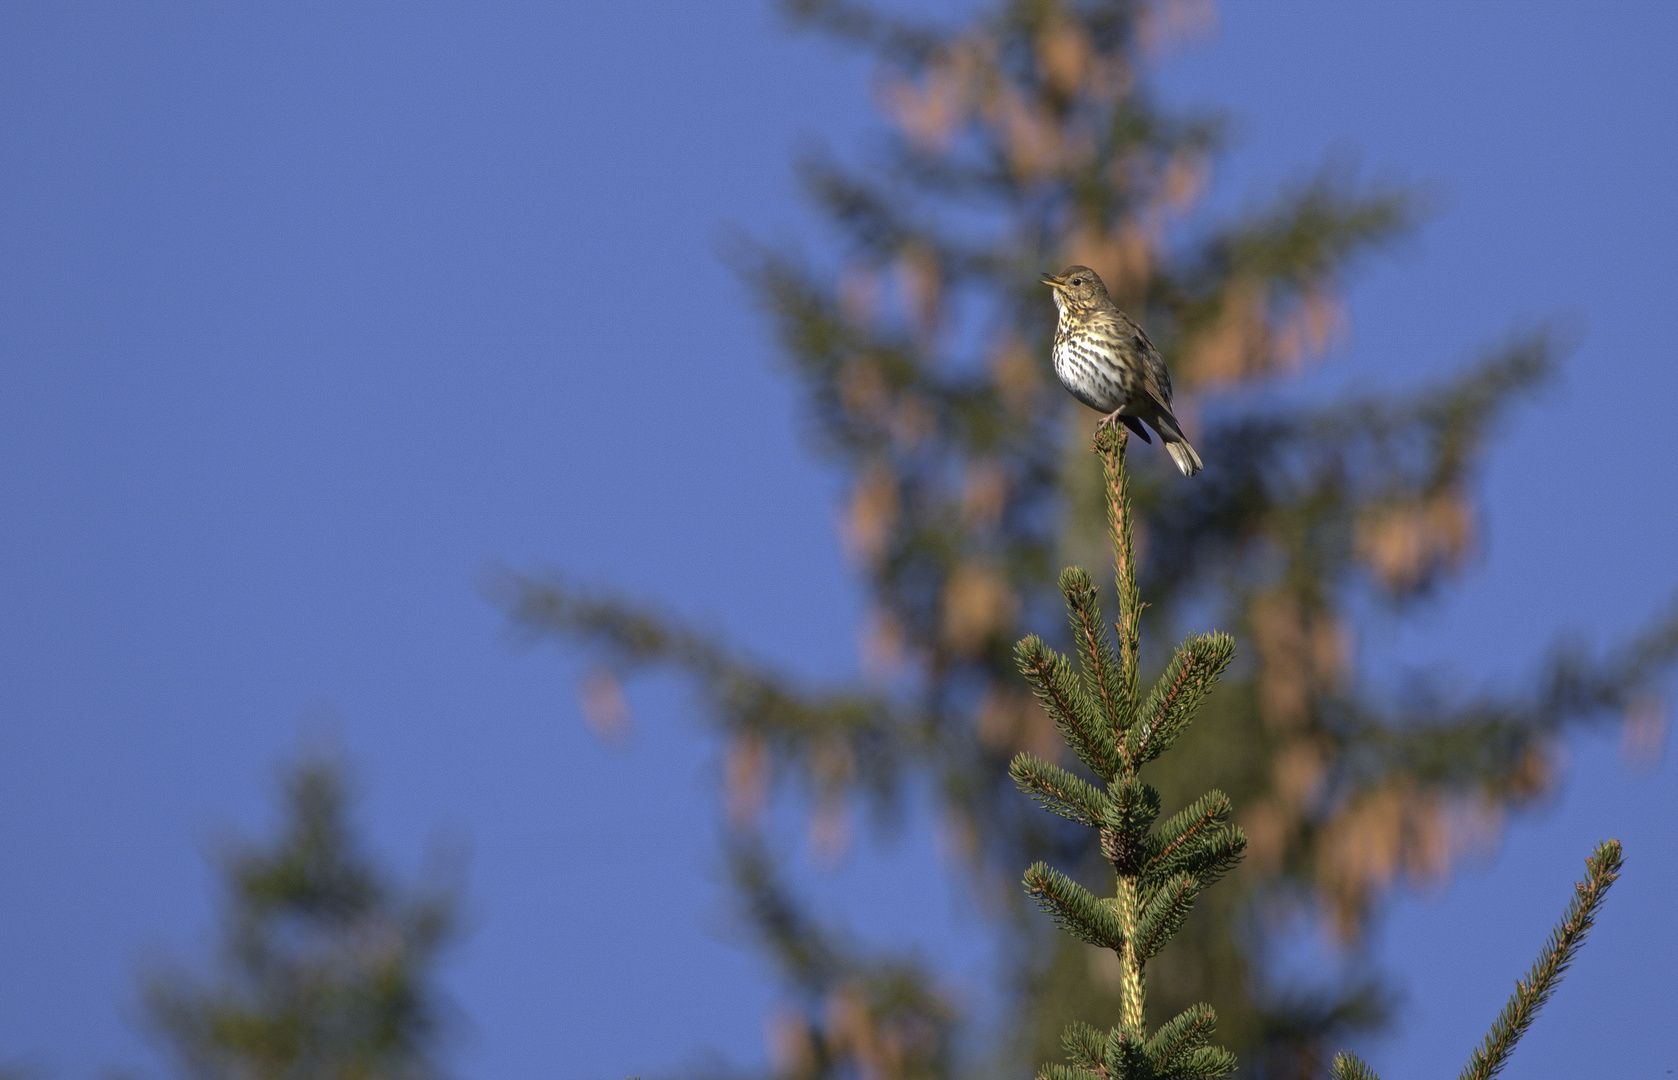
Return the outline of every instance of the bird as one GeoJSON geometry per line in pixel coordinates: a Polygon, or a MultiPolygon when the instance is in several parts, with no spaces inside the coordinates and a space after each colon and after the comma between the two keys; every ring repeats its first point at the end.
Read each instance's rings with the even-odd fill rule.
{"type": "Polygon", "coordinates": [[[1160,434],[1165,449],[1184,476],[1194,476],[1204,465],[1186,438],[1171,409],[1172,387],[1164,361],[1141,327],[1115,305],[1099,275],[1088,267],[1072,264],[1058,275],[1044,274],[1040,280],[1051,288],[1058,315],[1052,353],[1054,370],[1062,385],[1081,403],[1105,414],[1099,424],[1104,427],[1120,421],[1146,442],[1152,443],[1143,422],[1160,434]]]}

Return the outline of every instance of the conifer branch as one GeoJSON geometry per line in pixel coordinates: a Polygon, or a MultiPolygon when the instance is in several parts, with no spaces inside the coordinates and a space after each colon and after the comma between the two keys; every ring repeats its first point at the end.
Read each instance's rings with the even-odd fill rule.
{"type": "Polygon", "coordinates": [[[1200,889],[1198,882],[1188,874],[1179,874],[1169,879],[1145,896],[1145,905],[1138,920],[1134,938],[1134,949],[1140,960],[1146,960],[1157,954],[1182,925],[1198,896],[1200,889]]]}
{"type": "Polygon", "coordinates": [[[1186,872],[1195,877],[1202,887],[1209,885],[1237,863],[1246,846],[1246,835],[1238,828],[1228,824],[1233,808],[1224,792],[1214,790],[1166,821],[1151,840],[1145,881],[1156,882],[1173,873],[1186,872]]]}
{"type": "Polygon", "coordinates": [[[1109,1031],[1106,1049],[1106,1059],[1109,1072],[1116,1078],[1145,1077],[1149,1074],[1148,1062],[1142,1044],[1124,1029],[1115,1027],[1109,1031]]]}
{"type": "Polygon", "coordinates": [[[722,644],[717,635],[616,597],[591,592],[554,577],[535,577],[503,571],[489,577],[483,585],[491,600],[504,609],[514,626],[531,639],[562,634],[587,639],[603,650],[613,667],[632,670],[665,664],[692,675],[704,693],[729,719],[729,727],[789,741],[804,741],[838,734],[866,750],[865,744],[914,744],[921,721],[877,693],[809,690],[722,644]]]}
{"type": "Polygon", "coordinates": [[[1147,850],[1147,832],[1159,814],[1160,802],[1158,791],[1133,776],[1117,779],[1109,788],[1102,823],[1101,842],[1103,853],[1122,876],[1137,874],[1147,850]]]}
{"type": "Polygon", "coordinates": [[[1156,1075],[1182,1075],[1190,1057],[1208,1044],[1216,1025],[1216,1011],[1209,1005],[1197,1002],[1159,1028],[1144,1046],[1144,1052],[1156,1075]]]}
{"type": "Polygon", "coordinates": [[[1054,1063],[1044,1064],[1038,1075],[1039,1080],[1110,1080],[1111,1074],[1104,1070],[1096,1071],[1054,1063]]]}
{"type": "Polygon", "coordinates": [[[1336,1080],[1379,1080],[1378,1076],[1368,1064],[1355,1054],[1348,1051],[1342,1051],[1335,1056],[1331,1069],[1331,1076],[1336,1080]]]}
{"type": "Polygon", "coordinates": [[[1058,925],[1087,943],[1117,951],[1123,950],[1126,938],[1125,928],[1111,906],[1074,881],[1039,861],[1029,867],[1025,874],[1024,883],[1027,891],[1042,909],[1052,915],[1058,925]]]}
{"type": "Polygon", "coordinates": [[[1106,726],[1096,715],[1078,677],[1067,660],[1047,647],[1040,638],[1032,634],[1019,643],[1016,654],[1020,668],[1031,683],[1036,694],[1077,756],[1102,779],[1110,779],[1118,772],[1118,761],[1111,744],[1111,736],[1106,726]]]}
{"type": "Polygon", "coordinates": [[[1238,1064],[1235,1055],[1223,1047],[1202,1047],[1185,1056],[1171,1071],[1158,1073],[1160,1080],[1213,1080],[1233,1074],[1238,1064]]]}
{"type": "Polygon", "coordinates": [[[1010,764],[1010,775],[1018,787],[1048,810],[1083,825],[1095,827],[1102,823],[1108,800],[1101,792],[1067,770],[1041,760],[1028,752],[1020,752],[1010,764]]]}
{"type": "Polygon", "coordinates": [[[1110,646],[1101,615],[1097,590],[1088,573],[1079,567],[1068,567],[1060,576],[1060,587],[1067,599],[1074,637],[1083,666],[1087,692],[1100,706],[1111,731],[1118,733],[1128,728],[1135,718],[1122,672],[1123,668],[1110,646]]]}
{"type": "Polygon", "coordinates": [[[1234,657],[1234,639],[1222,632],[1194,636],[1185,641],[1149,696],[1126,751],[1134,768],[1164,753],[1190,723],[1204,698],[1234,657]]]}
{"type": "Polygon", "coordinates": [[[1075,1021],[1068,1026],[1063,1036],[1063,1044],[1072,1065],[1098,1073],[1105,1073],[1108,1034],[1080,1021],[1075,1021]]]}
{"type": "Polygon", "coordinates": [[[1247,836],[1238,827],[1226,827],[1211,834],[1187,848],[1179,850],[1178,857],[1164,861],[1158,866],[1151,864],[1146,868],[1144,881],[1147,886],[1152,887],[1176,873],[1185,873],[1194,878],[1201,889],[1217,881],[1238,863],[1247,845],[1247,836]]]}
{"type": "Polygon", "coordinates": [[[1617,878],[1624,859],[1619,842],[1612,840],[1602,842],[1587,860],[1587,876],[1575,886],[1575,896],[1524,980],[1518,980],[1514,993],[1483,1042],[1460,1074],[1459,1080],[1493,1080],[1503,1067],[1518,1040],[1524,1035],[1540,1008],[1549,999],[1592,926],[1609,888],[1617,878]]]}

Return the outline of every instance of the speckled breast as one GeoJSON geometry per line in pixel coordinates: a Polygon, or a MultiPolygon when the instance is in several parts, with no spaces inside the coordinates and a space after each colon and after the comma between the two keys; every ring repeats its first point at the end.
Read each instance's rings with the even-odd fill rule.
{"type": "Polygon", "coordinates": [[[1052,354],[1055,371],[1062,385],[1083,404],[1105,413],[1112,413],[1130,401],[1134,388],[1134,380],[1127,366],[1114,355],[1111,345],[1094,334],[1078,332],[1077,328],[1068,328],[1063,324],[1056,332],[1052,354]]]}

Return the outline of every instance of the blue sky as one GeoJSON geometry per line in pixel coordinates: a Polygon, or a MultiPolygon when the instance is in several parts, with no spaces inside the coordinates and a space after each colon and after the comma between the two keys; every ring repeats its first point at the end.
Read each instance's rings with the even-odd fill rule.
{"type": "MultiPolygon", "coordinates": [[[[791,37],[756,3],[220,6],[12,3],[0,17],[0,597],[0,1059],[64,1078],[164,1069],[136,1023],[134,975],[156,959],[207,954],[215,884],[205,860],[228,835],[271,823],[275,766],[310,740],[336,743],[357,767],[365,828],[399,868],[413,870],[435,838],[468,849],[467,934],[446,975],[462,1015],[453,1060],[461,1077],[625,1075],[721,1055],[759,1062],[771,976],[730,930],[715,861],[715,758],[677,686],[655,681],[631,692],[640,728],[628,749],[600,747],[579,722],[573,659],[512,642],[477,587],[494,565],[552,566],[670,604],[792,670],[816,678],[853,673],[860,598],[833,535],[835,477],[805,452],[796,400],[746,294],[715,257],[728,227],[822,244],[787,164],[804,139],[856,150],[874,125],[864,65],[824,44],[791,37]]],[[[1438,210],[1418,236],[1362,267],[1350,295],[1353,336],[1324,377],[1378,387],[1440,374],[1513,330],[1554,321],[1578,342],[1560,379],[1507,423],[1483,474],[1484,547],[1464,586],[1408,623],[1366,626],[1359,644],[1374,675],[1424,664],[1473,687],[1516,684],[1558,632],[1607,641],[1655,615],[1676,587],[1678,276],[1678,6],[1529,3],[1227,3],[1216,35],[1171,58],[1157,84],[1169,101],[1231,108],[1238,146],[1215,175],[1214,205],[1240,208],[1334,153],[1355,154],[1368,175],[1428,183],[1438,210]]],[[[1445,886],[1399,893],[1381,925],[1376,950],[1408,993],[1398,1034],[1365,1047],[1389,1077],[1457,1069],[1546,933],[1595,839],[1620,836],[1630,861],[1593,942],[1515,1062],[1526,1075],[1659,1075],[1678,1066],[1678,938],[1669,931],[1678,887],[1676,766],[1625,768],[1610,735],[1575,739],[1564,788],[1445,886]]],[[[867,935],[945,959],[982,1011],[983,926],[920,829],[802,878],[867,935]],[[913,882],[909,909],[877,899],[886,872],[913,882]]]]}

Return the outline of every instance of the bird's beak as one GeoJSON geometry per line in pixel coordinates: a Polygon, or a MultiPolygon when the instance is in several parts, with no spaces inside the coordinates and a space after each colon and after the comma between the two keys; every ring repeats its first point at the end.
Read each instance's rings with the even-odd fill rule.
{"type": "Polygon", "coordinates": [[[1066,284],[1064,280],[1054,275],[1045,273],[1041,276],[1040,281],[1044,284],[1055,289],[1062,289],[1066,288],[1066,284]]]}

